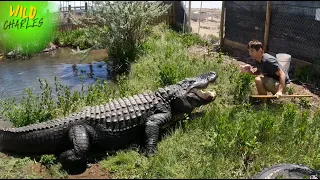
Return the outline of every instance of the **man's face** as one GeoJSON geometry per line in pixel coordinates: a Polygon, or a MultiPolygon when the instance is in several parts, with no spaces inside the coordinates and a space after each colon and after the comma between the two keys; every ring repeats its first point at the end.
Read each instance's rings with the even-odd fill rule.
{"type": "Polygon", "coordinates": [[[248,51],[251,58],[255,60],[259,59],[259,58],[261,55],[261,48],[257,51],[253,48],[249,48],[248,51]]]}

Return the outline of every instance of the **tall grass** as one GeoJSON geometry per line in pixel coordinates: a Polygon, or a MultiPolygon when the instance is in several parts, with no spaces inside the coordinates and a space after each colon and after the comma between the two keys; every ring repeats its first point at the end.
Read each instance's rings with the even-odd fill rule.
{"type": "Polygon", "coordinates": [[[186,77],[190,77],[208,71],[216,71],[219,76],[215,84],[208,87],[217,91],[218,96],[214,102],[196,110],[205,113],[199,117],[194,115],[184,117],[179,125],[167,128],[162,139],[158,145],[158,151],[155,156],[147,158],[139,154],[137,149],[118,151],[116,155],[109,156],[99,162],[102,167],[109,170],[113,178],[249,178],[262,169],[277,163],[295,163],[307,165],[320,170],[320,153],[319,143],[320,111],[313,114],[311,110],[299,104],[282,104],[270,106],[256,107],[248,104],[247,96],[252,80],[252,76],[246,75],[240,75],[235,65],[219,62],[211,56],[203,59],[187,57],[187,47],[191,45],[200,43],[191,39],[188,44],[184,44],[181,36],[169,30],[164,26],[158,26],[152,30],[152,34],[143,44],[144,54],[140,56],[136,63],[132,64],[132,69],[128,75],[119,77],[118,85],[111,87],[106,82],[101,82],[89,88],[89,92],[85,94],[81,92],[71,93],[65,86],[57,85],[59,93],[57,102],[52,101],[51,89],[47,85],[43,86],[45,92],[38,98],[29,93],[25,101],[19,105],[13,104],[5,109],[4,113],[19,126],[55,117],[59,114],[63,116],[84,106],[102,103],[116,97],[121,97],[138,93],[148,89],[155,90],[159,87],[176,82],[186,77]],[[34,117],[37,121],[31,121],[34,117]]]}

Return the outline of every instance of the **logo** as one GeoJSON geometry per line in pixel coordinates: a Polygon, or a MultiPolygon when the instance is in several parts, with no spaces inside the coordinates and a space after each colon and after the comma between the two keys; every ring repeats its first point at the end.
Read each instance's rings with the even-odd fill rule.
{"type": "Polygon", "coordinates": [[[59,12],[56,4],[47,1],[2,1],[0,4],[0,47],[5,49],[7,52],[14,51],[22,55],[28,55],[36,53],[41,51],[46,48],[50,41],[52,41],[54,32],[58,26],[58,22],[59,12]]]}

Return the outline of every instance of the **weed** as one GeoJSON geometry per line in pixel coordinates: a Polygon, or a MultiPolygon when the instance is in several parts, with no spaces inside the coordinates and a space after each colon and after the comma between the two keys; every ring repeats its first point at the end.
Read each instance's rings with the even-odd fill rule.
{"type": "Polygon", "coordinates": [[[286,90],[290,96],[291,95],[294,94],[294,88],[292,87],[286,87],[287,90],[286,90]]]}
{"type": "Polygon", "coordinates": [[[54,155],[48,154],[44,154],[46,155],[42,155],[41,158],[39,162],[44,165],[44,166],[49,167],[55,164],[56,162],[56,157],[54,155]]]}
{"type": "Polygon", "coordinates": [[[218,54],[218,59],[217,57],[218,60],[217,61],[218,63],[222,63],[223,62],[223,58],[222,57],[223,53],[220,51],[218,54]]]}
{"type": "Polygon", "coordinates": [[[301,97],[298,104],[303,108],[307,108],[308,110],[311,106],[310,101],[307,99],[303,97],[302,99],[301,97]]]}
{"type": "Polygon", "coordinates": [[[254,76],[251,75],[247,73],[238,73],[230,77],[230,81],[233,83],[235,83],[234,90],[233,88],[232,92],[235,102],[239,103],[248,102],[249,98],[249,95],[251,91],[251,86],[254,80],[254,76]]]}
{"type": "Polygon", "coordinates": [[[187,33],[179,35],[181,36],[182,43],[185,47],[189,47],[194,45],[207,46],[208,44],[208,42],[207,41],[202,39],[199,34],[193,33],[187,33]]]}

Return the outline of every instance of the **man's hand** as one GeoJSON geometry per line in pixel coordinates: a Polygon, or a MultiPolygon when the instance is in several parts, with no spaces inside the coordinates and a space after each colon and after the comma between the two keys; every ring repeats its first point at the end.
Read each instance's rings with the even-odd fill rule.
{"type": "Polygon", "coordinates": [[[240,66],[241,72],[246,73],[247,72],[251,72],[252,70],[251,71],[252,67],[252,66],[248,64],[240,66]]]}
{"type": "Polygon", "coordinates": [[[275,95],[278,99],[281,95],[282,97],[282,91],[278,91],[275,95]]]}

